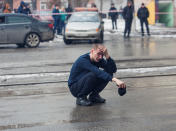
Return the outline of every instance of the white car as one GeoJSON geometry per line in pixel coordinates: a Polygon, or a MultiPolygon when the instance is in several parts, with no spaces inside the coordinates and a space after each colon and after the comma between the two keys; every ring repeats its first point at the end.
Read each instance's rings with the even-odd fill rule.
{"type": "Polygon", "coordinates": [[[74,12],[67,22],[65,30],[63,39],[64,39],[65,44],[71,44],[73,40],[90,40],[94,41],[98,43],[103,43],[104,33],[104,23],[101,18],[98,12],[88,11],[83,11],[79,12],[74,12]]]}

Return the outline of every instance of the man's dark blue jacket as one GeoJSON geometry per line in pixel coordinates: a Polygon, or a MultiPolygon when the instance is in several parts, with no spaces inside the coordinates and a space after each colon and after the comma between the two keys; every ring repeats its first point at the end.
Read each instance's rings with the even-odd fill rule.
{"type": "Polygon", "coordinates": [[[137,13],[138,18],[141,19],[147,19],[149,16],[149,12],[147,8],[145,7],[141,8],[143,7],[139,8],[138,12],[137,13]]]}
{"type": "Polygon", "coordinates": [[[92,62],[90,58],[90,53],[86,53],[88,54],[85,54],[79,57],[75,62],[72,67],[69,78],[68,83],[69,88],[72,84],[76,82],[85,75],[90,72],[93,72],[97,77],[98,78],[102,79],[106,81],[107,81],[107,82],[112,80],[112,76],[114,72],[115,73],[117,69],[115,62],[110,58],[107,60],[103,59],[98,62],[92,62]],[[101,70],[98,68],[102,68],[101,70]],[[103,69],[104,69],[104,71],[102,70],[103,69]]]}
{"type": "Polygon", "coordinates": [[[116,8],[114,7],[112,7],[109,9],[110,13],[109,11],[109,16],[110,16],[112,20],[116,20],[118,17],[118,13],[116,8]]]}
{"type": "Polygon", "coordinates": [[[132,6],[126,6],[123,10],[123,18],[126,20],[130,20],[128,19],[132,20],[133,18],[134,7],[132,6]]]}
{"type": "MultiPolygon", "coordinates": [[[[56,14],[55,14],[53,15],[52,16],[55,21],[56,21],[60,19],[60,15],[56,14]]],[[[60,13],[59,9],[54,8],[52,12],[53,13],[60,13]]]]}

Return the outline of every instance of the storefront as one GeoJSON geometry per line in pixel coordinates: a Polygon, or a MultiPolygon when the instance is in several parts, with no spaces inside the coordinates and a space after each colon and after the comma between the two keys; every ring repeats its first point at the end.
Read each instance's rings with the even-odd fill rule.
{"type": "Polygon", "coordinates": [[[156,4],[157,8],[158,9],[156,13],[158,17],[158,22],[161,23],[165,24],[167,27],[173,27],[174,25],[174,15],[175,17],[174,12],[174,1],[172,0],[161,0],[163,1],[159,0],[156,0],[156,4]]]}

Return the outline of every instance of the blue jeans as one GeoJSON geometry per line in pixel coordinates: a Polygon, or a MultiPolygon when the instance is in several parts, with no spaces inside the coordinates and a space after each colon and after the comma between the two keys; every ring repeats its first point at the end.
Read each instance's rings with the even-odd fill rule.
{"type": "Polygon", "coordinates": [[[61,27],[61,33],[63,33],[64,35],[65,29],[65,21],[61,21],[61,25],[60,23],[61,27]]]}
{"type": "Polygon", "coordinates": [[[60,28],[61,23],[59,19],[55,19],[54,22],[54,32],[55,34],[57,29],[57,33],[58,35],[61,34],[61,26],[60,28]]]}

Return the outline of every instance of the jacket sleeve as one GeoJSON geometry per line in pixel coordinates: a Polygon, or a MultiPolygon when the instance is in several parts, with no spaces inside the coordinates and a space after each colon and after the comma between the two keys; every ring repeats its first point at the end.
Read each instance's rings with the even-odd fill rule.
{"type": "Polygon", "coordinates": [[[137,15],[140,20],[140,9],[139,7],[137,14],[137,15]]]}
{"type": "Polygon", "coordinates": [[[108,12],[109,17],[112,17],[112,13],[110,8],[109,10],[109,14],[108,12]]]}
{"type": "Polygon", "coordinates": [[[147,13],[147,19],[149,16],[149,12],[147,8],[146,7],[147,13]]]}
{"type": "Polygon", "coordinates": [[[22,13],[22,9],[23,8],[19,7],[17,13],[22,13]]]}
{"type": "Polygon", "coordinates": [[[126,6],[123,10],[123,13],[122,14],[124,19],[126,19],[126,6]]]}
{"type": "Polygon", "coordinates": [[[115,73],[117,70],[117,69],[116,65],[114,61],[111,57],[107,60],[104,60],[104,58],[101,62],[101,68],[102,68],[107,72],[111,74],[115,73]]]}
{"type": "Polygon", "coordinates": [[[106,72],[100,69],[94,65],[89,62],[89,60],[83,58],[81,59],[80,59],[79,63],[79,67],[83,69],[87,70],[94,73],[97,77],[102,79],[106,81],[112,81],[112,76],[106,72]]]}
{"type": "MultiPolygon", "coordinates": [[[[52,15],[53,19],[56,19],[56,15],[52,14],[54,15],[52,15]]],[[[56,13],[56,11],[57,10],[53,9],[52,13],[56,13]]]]}

